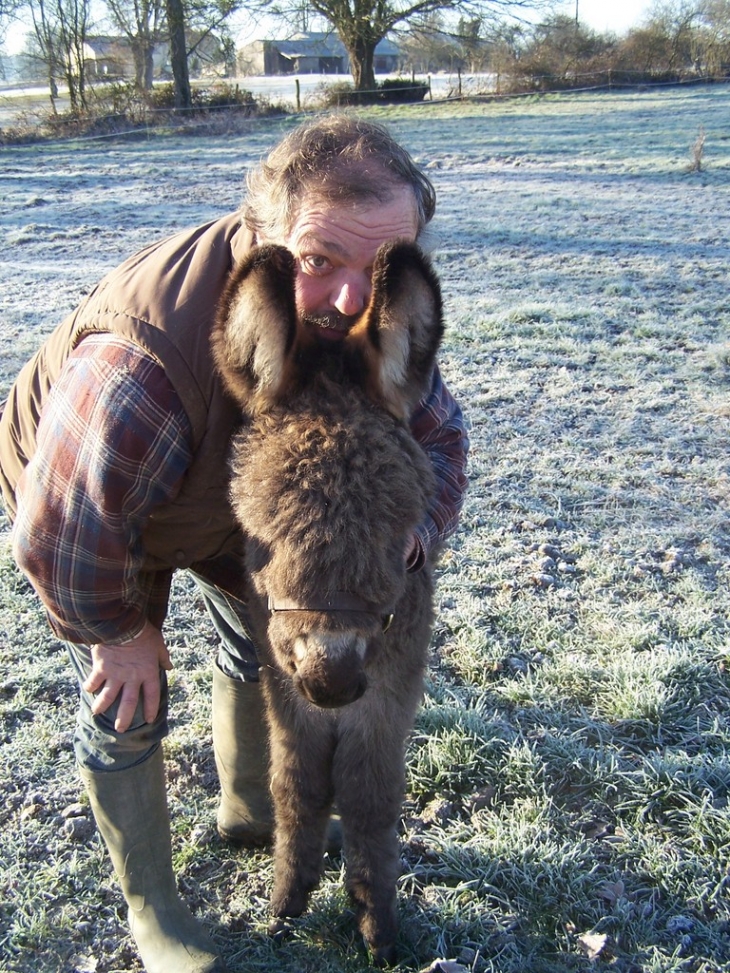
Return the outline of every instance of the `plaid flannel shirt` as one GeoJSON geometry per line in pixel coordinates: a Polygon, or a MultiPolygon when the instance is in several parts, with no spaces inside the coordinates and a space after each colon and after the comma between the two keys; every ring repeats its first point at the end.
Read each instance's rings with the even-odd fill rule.
{"type": "MultiPolygon", "coordinates": [[[[73,353],[52,390],[38,427],[37,449],[18,486],[18,514],[13,531],[14,556],[42,598],[53,630],[60,638],[79,643],[114,643],[140,632],[146,618],[161,628],[167,608],[172,571],[144,572],[141,534],[151,510],[174,499],[192,458],[191,427],[181,403],[162,367],[133,342],[107,334],[88,336],[73,353]]],[[[438,482],[438,494],[427,521],[418,529],[420,563],[431,546],[449,536],[456,528],[466,486],[465,465],[468,445],[460,410],[436,371],[431,391],[418,407],[412,421],[413,434],[431,458],[438,482]]],[[[225,579],[219,572],[214,580],[225,587],[225,579]]]]}

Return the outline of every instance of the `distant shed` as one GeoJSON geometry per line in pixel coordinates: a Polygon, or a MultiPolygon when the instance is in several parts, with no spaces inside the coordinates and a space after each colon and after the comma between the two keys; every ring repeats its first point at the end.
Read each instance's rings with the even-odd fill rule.
{"type": "MultiPolygon", "coordinates": [[[[242,47],[238,53],[238,63],[240,72],[247,75],[316,74],[350,74],[349,58],[346,49],[337,34],[333,32],[308,32],[297,34],[285,40],[257,40],[242,47]]],[[[386,74],[396,72],[400,65],[400,49],[392,42],[385,38],[376,47],[374,65],[375,73],[386,74]]]]}

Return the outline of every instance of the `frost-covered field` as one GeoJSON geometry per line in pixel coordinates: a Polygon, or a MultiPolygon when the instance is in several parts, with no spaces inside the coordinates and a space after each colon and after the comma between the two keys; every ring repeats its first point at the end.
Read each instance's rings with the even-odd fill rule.
{"type": "MultiPolygon", "coordinates": [[[[719,973],[730,966],[729,594],[730,302],[730,87],[548,98],[479,105],[428,105],[378,112],[433,177],[441,200],[432,243],[446,299],[449,330],[442,368],[468,416],[472,436],[471,489],[460,530],[442,564],[432,672],[410,752],[401,891],[403,970],[420,970],[442,955],[478,972],[531,973],[596,970],[719,973]],[[689,171],[691,148],[702,127],[706,138],[699,171],[689,171]]],[[[0,397],[41,340],[105,271],[152,239],[234,208],[241,197],[244,173],[290,124],[277,120],[224,136],[71,143],[4,149],[0,155],[2,259],[0,397]]],[[[5,526],[0,554],[0,704],[3,777],[0,802],[0,969],[25,973],[139,970],[123,925],[123,909],[76,782],[69,742],[73,727],[74,687],[59,645],[49,636],[33,595],[11,566],[5,526]]],[[[233,970],[346,973],[366,968],[340,888],[340,862],[330,862],[312,910],[294,939],[277,948],[265,936],[269,856],[230,853],[214,837],[215,784],[208,713],[212,635],[183,577],[167,629],[177,667],[172,686],[174,726],[167,748],[180,888],[213,929],[233,970]]]]}

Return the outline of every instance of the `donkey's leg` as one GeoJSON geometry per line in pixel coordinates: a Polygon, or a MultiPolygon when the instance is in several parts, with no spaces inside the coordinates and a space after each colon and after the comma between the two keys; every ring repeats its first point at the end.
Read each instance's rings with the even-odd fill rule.
{"type": "Polygon", "coordinates": [[[400,870],[399,842],[397,832],[404,787],[404,741],[408,728],[402,711],[390,711],[381,698],[377,707],[355,704],[343,722],[334,759],[333,775],[335,782],[336,799],[343,825],[348,891],[356,908],[359,928],[376,964],[395,962],[397,927],[396,885],[400,870]]]}
{"type": "Polygon", "coordinates": [[[398,929],[396,886],[400,870],[399,843],[394,824],[390,823],[379,833],[370,833],[364,842],[355,841],[347,851],[347,888],[355,908],[358,927],[371,954],[373,963],[379,966],[395,963],[397,958],[396,940],[398,929]]]}
{"type": "MultiPolygon", "coordinates": [[[[298,917],[305,910],[310,892],[318,885],[323,856],[325,838],[333,797],[330,767],[334,740],[329,720],[311,712],[303,714],[295,704],[289,708],[277,708],[277,713],[270,713],[271,743],[271,787],[275,816],[274,882],[270,908],[273,916],[279,919],[298,917]]],[[[271,932],[279,932],[286,924],[273,921],[271,932]]]]}

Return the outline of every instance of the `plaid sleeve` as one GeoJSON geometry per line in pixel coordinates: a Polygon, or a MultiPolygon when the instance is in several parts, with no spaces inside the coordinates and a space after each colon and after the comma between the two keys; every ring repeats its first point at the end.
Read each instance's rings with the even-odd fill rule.
{"type": "Polygon", "coordinates": [[[430,392],[419,404],[410,422],[412,432],[431,460],[437,480],[437,490],[433,504],[425,521],[416,531],[422,550],[416,559],[409,564],[409,569],[416,570],[423,565],[426,554],[432,546],[446,539],[456,530],[467,487],[466,465],[469,443],[461,409],[445,385],[438,369],[435,367],[430,392]]]}
{"type": "Polygon", "coordinates": [[[174,497],[192,457],[190,424],[178,397],[160,365],[132,342],[106,335],[87,337],[69,358],[45,405],[38,427],[37,448],[18,486],[18,514],[13,531],[14,556],[40,595],[55,633],[63,639],[83,643],[113,642],[141,631],[154,581],[141,571],[144,553],[140,536],[151,510],[174,497]]]}

